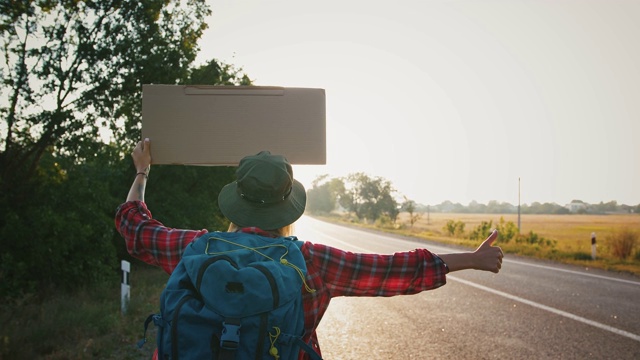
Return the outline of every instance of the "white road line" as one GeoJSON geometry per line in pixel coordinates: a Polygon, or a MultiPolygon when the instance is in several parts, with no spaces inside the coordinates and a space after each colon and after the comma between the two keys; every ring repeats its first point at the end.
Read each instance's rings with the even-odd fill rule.
{"type": "Polygon", "coordinates": [[[624,336],[633,340],[640,342],[640,336],[620,329],[578,316],[561,310],[538,303],[516,296],[500,291],[481,285],[449,275],[448,274],[447,279],[457,281],[462,283],[509,299],[556,314],[589,325],[605,330],[618,335],[624,336]]]}
{"type": "Polygon", "coordinates": [[[534,264],[519,261],[509,260],[505,258],[502,262],[518,263],[516,264],[540,268],[555,271],[559,271],[578,275],[591,277],[596,278],[604,279],[610,281],[615,281],[640,286],[640,282],[636,281],[615,278],[607,276],[592,274],[571,270],[564,269],[556,267],[534,264]]]}
{"type": "Polygon", "coordinates": [[[349,248],[351,248],[357,251],[359,251],[363,253],[371,253],[372,251],[368,249],[363,248],[341,240],[331,236],[324,234],[322,234],[322,236],[330,239],[335,242],[342,244],[349,248]]]}

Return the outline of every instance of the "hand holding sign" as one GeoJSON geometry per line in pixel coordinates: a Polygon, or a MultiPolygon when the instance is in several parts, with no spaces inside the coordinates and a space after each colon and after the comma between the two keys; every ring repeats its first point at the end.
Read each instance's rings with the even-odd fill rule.
{"type": "Polygon", "coordinates": [[[133,159],[134,165],[138,173],[144,173],[148,175],[150,169],[151,161],[150,145],[150,141],[147,137],[144,141],[140,141],[134,149],[131,155],[133,159]]]}

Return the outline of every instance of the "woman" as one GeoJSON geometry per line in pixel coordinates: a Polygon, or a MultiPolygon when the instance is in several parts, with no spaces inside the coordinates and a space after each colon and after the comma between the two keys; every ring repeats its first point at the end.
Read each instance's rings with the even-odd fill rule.
{"type": "MultiPolygon", "coordinates": [[[[495,230],[475,251],[437,255],[425,249],[396,253],[392,255],[372,254],[358,254],[307,241],[302,245],[301,249],[307,268],[305,282],[314,292],[305,291],[302,287],[305,332],[303,338],[320,355],[320,349],[316,333],[316,329],[333,296],[390,296],[412,294],[437,288],[445,284],[447,272],[472,269],[499,273],[503,256],[502,249],[492,246],[498,234],[495,230]]],[[[306,194],[303,185],[293,178],[292,167],[284,157],[266,152],[242,158],[236,172],[236,180],[222,188],[218,199],[220,210],[231,222],[228,232],[242,232],[274,237],[291,235],[292,224],[303,214],[306,203],[306,194]]],[[[176,268],[185,247],[208,230],[188,230],[168,228],[153,218],[143,199],[151,163],[151,146],[149,138],[137,144],[132,154],[137,173],[125,203],[119,206],[116,216],[116,227],[125,240],[130,254],[148,263],[162,267],[169,275],[176,268]]],[[[305,352],[300,352],[299,359],[307,359],[305,352]]]]}

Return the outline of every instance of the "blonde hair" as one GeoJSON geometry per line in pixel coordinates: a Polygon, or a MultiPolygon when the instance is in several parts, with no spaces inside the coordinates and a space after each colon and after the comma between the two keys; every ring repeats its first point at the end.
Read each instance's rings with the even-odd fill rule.
{"type": "MultiPolygon", "coordinates": [[[[275,235],[284,237],[293,235],[294,231],[294,224],[290,224],[285,226],[278,229],[266,230],[262,229],[262,230],[273,233],[275,235]]],[[[227,231],[230,232],[235,232],[241,229],[240,228],[239,226],[231,222],[227,231]]]]}

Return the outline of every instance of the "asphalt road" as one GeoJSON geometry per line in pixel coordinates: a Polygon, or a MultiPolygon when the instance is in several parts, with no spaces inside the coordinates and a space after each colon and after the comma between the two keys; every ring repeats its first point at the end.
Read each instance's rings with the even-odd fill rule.
{"type": "MultiPolygon", "coordinates": [[[[640,359],[640,278],[613,273],[515,257],[506,254],[500,274],[468,270],[448,274],[446,285],[438,289],[414,295],[388,298],[334,298],[318,329],[319,339],[324,359],[629,359],[640,359]]],[[[296,233],[301,240],[327,244],[354,252],[390,253],[425,247],[436,253],[460,251],[438,244],[340,226],[305,217],[296,222],[296,233]]]]}

